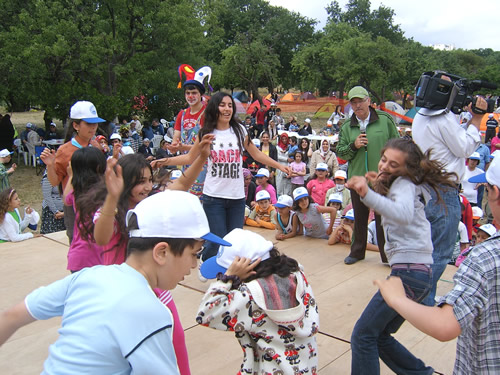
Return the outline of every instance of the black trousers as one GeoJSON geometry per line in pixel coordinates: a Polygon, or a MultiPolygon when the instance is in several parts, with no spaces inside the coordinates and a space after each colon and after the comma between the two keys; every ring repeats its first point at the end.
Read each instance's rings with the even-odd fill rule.
{"type": "MultiPolygon", "coordinates": [[[[354,221],[354,226],[353,241],[351,245],[351,250],[349,256],[359,259],[364,259],[366,250],[369,212],[371,210],[361,202],[360,197],[354,190],[350,189],[351,195],[351,199],[353,207],[355,220],[354,221]]],[[[382,262],[387,263],[387,258],[384,251],[385,239],[383,229],[381,223],[381,216],[375,213],[376,227],[376,234],[382,262]]]]}

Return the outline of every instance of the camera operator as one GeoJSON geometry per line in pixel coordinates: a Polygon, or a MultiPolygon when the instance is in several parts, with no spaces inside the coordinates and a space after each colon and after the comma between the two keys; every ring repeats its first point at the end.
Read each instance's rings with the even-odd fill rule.
{"type": "MultiPolygon", "coordinates": [[[[448,172],[455,172],[457,176],[457,189],[443,187],[440,191],[442,202],[438,202],[436,194],[431,190],[432,199],[428,202],[425,208],[426,216],[431,225],[431,229],[433,248],[433,263],[432,267],[433,283],[431,291],[423,303],[431,306],[435,304],[436,285],[451,258],[457,234],[461,213],[458,186],[465,172],[465,159],[471,155],[477,148],[481,140],[479,129],[482,115],[473,112],[471,103],[468,108],[472,118],[466,130],[461,127],[455,114],[444,109],[433,110],[425,108],[421,108],[415,117],[413,123],[413,139],[423,152],[432,149],[431,158],[442,163],[448,172]]],[[[475,107],[483,110],[487,110],[487,103],[484,98],[477,96],[475,107]]],[[[452,81],[446,76],[441,76],[442,79],[452,81]]]]}

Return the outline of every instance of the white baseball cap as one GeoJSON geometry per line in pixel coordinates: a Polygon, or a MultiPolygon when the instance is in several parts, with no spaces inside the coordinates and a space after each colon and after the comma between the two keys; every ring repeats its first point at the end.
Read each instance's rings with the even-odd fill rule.
{"type": "Polygon", "coordinates": [[[500,187],[500,157],[495,157],[489,166],[488,170],[484,173],[471,177],[468,181],[472,183],[488,183],[492,185],[500,187]]]}
{"type": "Polygon", "coordinates": [[[260,168],[255,176],[256,177],[269,177],[269,170],[266,168],[260,168]]]}
{"type": "Polygon", "coordinates": [[[253,140],[252,138],[252,141],[257,148],[261,147],[260,146],[260,140],[258,138],[254,138],[253,140]]]}
{"type": "Polygon", "coordinates": [[[273,243],[260,235],[251,231],[237,228],[228,233],[224,238],[225,241],[229,242],[233,245],[230,248],[224,245],[219,247],[218,254],[206,260],[200,267],[200,271],[203,276],[208,279],[215,279],[218,273],[225,273],[234,260],[236,256],[248,258],[253,262],[258,259],[265,260],[269,258],[269,253],[273,247],[273,243]]]}
{"type": "Polygon", "coordinates": [[[256,193],[256,200],[257,202],[262,200],[269,199],[270,201],[270,195],[268,191],[266,190],[262,190],[256,193]]]}
{"type": "Polygon", "coordinates": [[[125,155],[133,154],[135,153],[132,147],[128,145],[126,145],[122,147],[121,152],[125,155]]]}
{"type": "Polygon", "coordinates": [[[121,141],[122,139],[121,135],[117,133],[113,133],[110,137],[110,141],[111,140],[117,139],[121,141]]]}
{"type": "Polygon", "coordinates": [[[297,187],[293,192],[293,197],[294,201],[296,201],[304,197],[309,196],[309,194],[306,188],[304,187],[297,187]]]}
{"type": "Polygon", "coordinates": [[[0,157],[6,157],[14,153],[12,151],[11,153],[8,149],[4,149],[0,151],[0,157]]]}
{"type": "Polygon", "coordinates": [[[351,220],[355,220],[354,214],[354,210],[353,209],[349,209],[351,210],[348,210],[344,216],[342,216],[342,218],[346,218],[351,220]]]}
{"type": "Polygon", "coordinates": [[[337,179],[338,178],[346,180],[347,179],[347,175],[345,171],[341,170],[337,170],[334,175],[334,179],[337,179]]]}
{"type": "Polygon", "coordinates": [[[167,121],[166,120],[162,118],[161,120],[160,118],[160,123],[164,124],[163,125],[167,124],[167,121]]]}
{"type": "Polygon", "coordinates": [[[276,204],[274,206],[278,208],[291,207],[292,207],[293,203],[293,199],[290,196],[286,195],[281,195],[278,199],[276,204]]]}
{"type": "Polygon", "coordinates": [[[477,152],[473,152],[469,157],[469,159],[478,160],[480,160],[480,154],[477,152]]]}
{"type": "Polygon", "coordinates": [[[328,120],[327,123],[327,125],[331,125],[334,123],[330,120],[328,120]]]}
{"type": "Polygon", "coordinates": [[[317,164],[316,169],[317,170],[323,170],[328,171],[328,165],[325,163],[321,162],[317,164]]]}
{"type": "Polygon", "coordinates": [[[496,227],[494,225],[490,224],[484,224],[479,227],[479,230],[481,230],[488,234],[490,237],[494,235],[497,231],[496,227]]]}
{"type": "Polygon", "coordinates": [[[500,156],[500,150],[496,150],[490,155],[490,159],[491,157],[492,159],[496,157],[500,156]]]}
{"type": "Polygon", "coordinates": [[[132,214],[136,214],[137,218],[138,229],[129,230],[129,236],[135,238],[171,238],[202,239],[226,246],[231,246],[231,243],[222,239],[214,234],[210,233],[209,224],[202,206],[198,198],[191,194],[183,191],[167,190],[148,197],[142,201],[133,209],[128,211],[126,217],[126,221],[127,227],[132,214]]]}
{"type": "Polygon", "coordinates": [[[483,217],[483,211],[480,207],[474,206],[476,207],[472,207],[472,211],[473,219],[479,219],[483,217]]]}
{"type": "Polygon", "coordinates": [[[182,171],[180,170],[173,170],[170,175],[170,180],[174,180],[180,178],[182,175],[182,171]]]}
{"type": "Polygon", "coordinates": [[[331,193],[329,197],[329,203],[332,202],[342,203],[343,201],[342,197],[343,198],[341,193],[331,193]]]}
{"type": "Polygon", "coordinates": [[[308,118],[307,117],[304,121],[304,122],[309,123],[311,123],[311,120],[308,118]]]}
{"type": "Polygon", "coordinates": [[[79,119],[87,122],[88,123],[98,123],[105,122],[107,121],[97,116],[96,108],[92,102],[86,101],[78,101],[74,103],[70,110],[70,119],[79,119]]]}

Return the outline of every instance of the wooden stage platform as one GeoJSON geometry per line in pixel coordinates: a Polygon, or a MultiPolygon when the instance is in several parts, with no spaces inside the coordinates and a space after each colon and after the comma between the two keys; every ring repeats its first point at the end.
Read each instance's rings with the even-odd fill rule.
{"type": "MultiPolygon", "coordinates": [[[[349,339],[354,325],[367,303],[376,291],[371,280],[386,277],[390,271],[388,266],[381,264],[378,253],[368,252],[365,260],[350,266],[344,265],[343,260],[348,253],[348,247],[344,245],[328,246],[324,240],[300,237],[280,242],[276,245],[280,251],[298,260],[304,267],[305,273],[313,288],[320,312],[320,332],[317,337],[319,349],[319,372],[324,375],[337,374],[349,374],[351,357],[349,339]]],[[[0,310],[5,308],[23,299],[25,295],[38,286],[45,285],[67,275],[66,267],[67,241],[64,231],[17,243],[0,243],[0,310]]],[[[193,270],[190,276],[177,286],[173,293],[185,332],[191,367],[192,375],[237,374],[243,353],[233,333],[217,331],[197,325],[194,319],[201,297],[209,285],[198,280],[197,271],[193,270]]],[[[1,373],[11,375],[28,375],[40,373],[50,344],[56,340],[60,319],[53,319],[48,321],[39,321],[21,329],[0,349],[1,373]]],[[[418,331],[405,322],[396,335],[397,339],[413,353],[441,374],[451,374],[455,358],[455,341],[442,343],[418,331]]],[[[438,295],[442,295],[452,288],[452,278],[456,268],[449,265],[438,286],[438,295]]],[[[274,231],[257,229],[265,237],[273,241],[274,231]]],[[[392,373],[381,361],[381,374],[392,373]]]]}

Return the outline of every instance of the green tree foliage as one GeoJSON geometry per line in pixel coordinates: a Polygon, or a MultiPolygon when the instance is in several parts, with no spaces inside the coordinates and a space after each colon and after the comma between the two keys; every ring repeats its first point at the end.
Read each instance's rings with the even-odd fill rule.
{"type": "Polygon", "coordinates": [[[30,2],[14,16],[14,25],[6,25],[0,29],[0,47],[5,57],[0,63],[2,70],[9,73],[3,79],[2,97],[13,110],[29,104],[42,106],[54,116],[64,119],[71,104],[78,99],[88,99],[95,103],[101,116],[112,120],[118,113],[131,113],[133,96],[143,94],[156,101],[181,95],[175,89],[177,81],[176,69],[180,62],[202,60],[203,31],[197,19],[193,17],[194,7],[189,0],[175,0],[159,2],[149,0],[139,1],[110,0],[105,2],[45,0],[30,2]]]}

